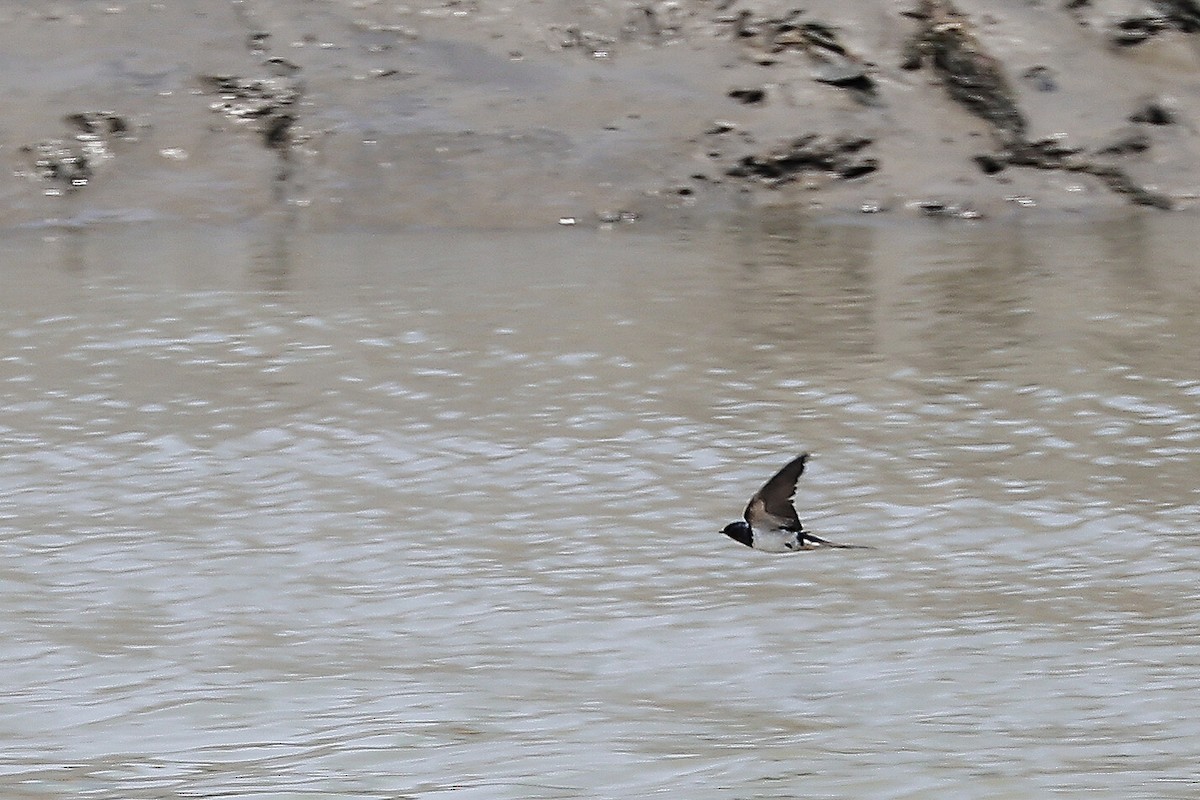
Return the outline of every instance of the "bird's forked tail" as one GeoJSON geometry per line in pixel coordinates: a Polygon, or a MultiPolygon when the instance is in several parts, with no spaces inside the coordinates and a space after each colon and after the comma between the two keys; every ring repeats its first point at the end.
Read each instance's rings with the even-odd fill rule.
{"type": "Polygon", "coordinates": [[[865,545],[838,543],[827,540],[806,531],[800,534],[803,540],[807,540],[818,545],[834,548],[849,549],[876,549],[870,546],[865,545]]]}

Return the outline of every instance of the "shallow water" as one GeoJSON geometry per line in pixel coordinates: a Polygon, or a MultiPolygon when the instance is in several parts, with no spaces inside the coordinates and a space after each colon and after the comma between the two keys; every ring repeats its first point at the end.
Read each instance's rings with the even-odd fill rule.
{"type": "Polygon", "coordinates": [[[1189,220],[1148,216],[1100,225],[803,225],[781,213],[712,229],[671,232],[316,234],[276,227],[226,232],[161,227],[6,232],[0,273],[0,586],[0,782],[5,797],[528,798],[1051,797],[1194,798],[1200,793],[1199,466],[1200,237],[1189,220]],[[797,502],[814,533],[878,548],[771,557],[717,534],[771,472],[802,448],[815,452],[797,502]]]}

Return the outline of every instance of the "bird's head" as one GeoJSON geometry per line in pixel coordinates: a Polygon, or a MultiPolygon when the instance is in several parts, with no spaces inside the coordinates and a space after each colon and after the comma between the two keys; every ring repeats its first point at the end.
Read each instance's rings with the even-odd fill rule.
{"type": "Polygon", "coordinates": [[[721,533],[725,534],[736,541],[748,546],[752,546],[752,535],[750,526],[744,521],[737,521],[729,524],[722,529],[721,533]]]}

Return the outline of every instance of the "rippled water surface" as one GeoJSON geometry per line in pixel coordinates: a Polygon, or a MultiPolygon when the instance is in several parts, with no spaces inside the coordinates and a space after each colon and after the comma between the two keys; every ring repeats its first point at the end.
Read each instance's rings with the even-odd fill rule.
{"type": "Polygon", "coordinates": [[[9,232],[0,239],[0,588],[0,785],[3,797],[504,798],[1020,798],[1057,796],[1200,797],[1200,282],[1195,225],[1169,216],[1051,227],[803,225],[782,215],[665,236],[626,232],[344,234],[144,229],[9,232]],[[876,548],[772,557],[717,534],[770,472],[804,448],[815,453],[796,500],[809,529],[876,548]]]}

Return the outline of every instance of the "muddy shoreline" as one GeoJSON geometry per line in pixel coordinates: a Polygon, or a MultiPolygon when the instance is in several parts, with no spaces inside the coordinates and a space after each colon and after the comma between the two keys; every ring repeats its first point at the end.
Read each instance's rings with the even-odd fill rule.
{"type": "Polygon", "coordinates": [[[719,213],[748,204],[793,206],[811,211],[972,218],[1128,208],[1191,209],[1200,188],[1200,70],[1200,3],[1178,0],[1143,3],[1090,0],[1004,6],[965,0],[811,2],[800,8],[776,2],[507,3],[305,3],[201,0],[197,2],[48,7],[8,2],[3,9],[10,113],[0,128],[0,150],[8,166],[0,183],[0,202],[8,226],[150,220],[229,222],[285,211],[311,226],[519,228],[561,223],[620,224],[676,212],[719,213]]]}

